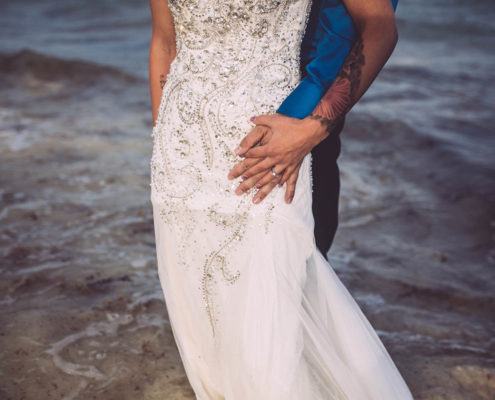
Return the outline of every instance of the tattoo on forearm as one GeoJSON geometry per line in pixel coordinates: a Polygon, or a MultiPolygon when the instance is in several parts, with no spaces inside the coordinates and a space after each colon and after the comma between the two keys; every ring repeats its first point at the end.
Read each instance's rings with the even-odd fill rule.
{"type": "Polygon", "coordinates": [[[325,131],[326,131],[328,135],[332,132],[339,123],[344,116],[344,114],[341,115],[333,119],[328,118],[321,115],[316,114],[312,114],[308,117],[317,120],[321,123],[321,125],[325,127],[325,131]]]}
{"type": "Polygon", "coordinates": [[[316,119],[319,119],[321,123],[326,125],[327,131],[330,132],[353,106],[357,99],[357,94],[361,82],[362,70],[365,63],[365,58],[363,53],[364,45],[361,35],[355,42],[341,69],[334,82],[317,105],[311,116],[316,119]]]}
{"type": "Polygon", "coordinates": [[[164,74],[160,74],[160,85],[162,90],[164,86],[166,81],[165,76],[164,74]]]}
{"type": "Polygon", "coordinates": [[[349,93],[350,101],[346,110],[347,112],[357,99],[357,94],[361,81],[363,67],[365,63],[365,59],[363,51],[364,47],[363,39],[360,35],[353,46],[338,75],[338,80],[347,80],[350,84],[350,89],[349,93]]]}

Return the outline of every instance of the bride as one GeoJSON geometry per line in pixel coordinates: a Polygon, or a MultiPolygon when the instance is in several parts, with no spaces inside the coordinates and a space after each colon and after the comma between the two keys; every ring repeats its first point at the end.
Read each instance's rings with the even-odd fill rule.
{"type": "Polygon", "coordinates": [[[174,337],[188,378],[198,400],[305,400],[348,399],[399,400],[412,398],[408,388],[376,333],[317,247],[313,231],[311,149],[332,133],[336,124],[363,94],[390,55],[395,42],[367,39],[393,11],[389,0],[342,0],[362,32],[334,83],[309,116],[300,119],[285,116],[276,109],[300,83],[299,57],[301,41],[309,16],[312,0],[167,0],[150,0],[153,24],[150,51],[150,83],[154,124],[152,131],[151,190],[159,276],[174,337]]]}

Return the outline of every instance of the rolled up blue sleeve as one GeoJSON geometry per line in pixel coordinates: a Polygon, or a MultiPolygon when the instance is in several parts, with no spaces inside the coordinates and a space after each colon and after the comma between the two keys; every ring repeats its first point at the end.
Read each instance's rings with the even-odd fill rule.
{"type": "MultiPolygon", "coordinates": [[[[304,76],[297,87],[280,105],[277,112],[296,118],[304,118],[311,114],[315,107],[334,81],[346,58],[350,51],[356,36],[356,31],[352,19],[341,0],[321,0],[311,12],[316,14],[313,22],[311,14],[308,23],[308,32],[303,41],[301,55],[304,68],[304,76]]],[[[395,11],[398,1],[399,0],[391,0],[395,11]]]]}

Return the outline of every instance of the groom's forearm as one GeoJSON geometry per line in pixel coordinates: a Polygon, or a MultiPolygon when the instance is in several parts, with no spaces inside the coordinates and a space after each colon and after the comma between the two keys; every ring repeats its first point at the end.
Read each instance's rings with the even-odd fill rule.
{"type": "Polygon", "coordinates": [[[329,130],[352,108],[368,89],[392,53],[398,40],[398,35],[393,11],[390,7],[391,12],[371,17],[365,16],[354,18],[358,31],[358,35],[335,80],[318,104],[310,117],[320,119],[322,123],[326,125],[329,130]]]}

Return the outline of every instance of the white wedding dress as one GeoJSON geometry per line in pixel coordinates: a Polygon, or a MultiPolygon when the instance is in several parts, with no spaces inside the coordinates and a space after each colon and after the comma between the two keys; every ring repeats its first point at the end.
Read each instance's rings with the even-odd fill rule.
{"type": "Polygon", "coordinates": [[[315,245],[313,229],[310,153],[303,161],[293,202],[287,205],[284,200],[285,187],[276,187],[259,205],[251,202],[255,190],[240,196],[233,193],[241,179],[228,181],[228,172],[240,159],[233,151],[253,126],[250,116],[273,112],[299,81],[299,48],[312,0],[168,0],[175,22],[177,52],[164,86],[156,125],[153,129],[153,151],[151,159],[151,191],[159,275],[173,332],[190,383],[198,400],[307,400],[352,399],[394,400],[413,399],[408,388],[369,322],[315,245]]]}

